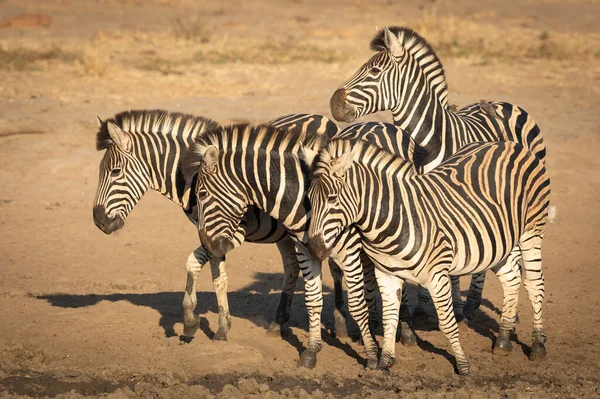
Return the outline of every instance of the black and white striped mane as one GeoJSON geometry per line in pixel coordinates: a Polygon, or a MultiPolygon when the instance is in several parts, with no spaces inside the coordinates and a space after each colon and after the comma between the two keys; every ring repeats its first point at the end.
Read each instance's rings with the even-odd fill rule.
{"type": "Polygon", "coordinates": [[[197,137],[187,153],[181,160],[184,176],[190,176],[196,173],[202,161],[204,153],[209,146],[214,146],[218,149],[250,149],[265,150],[269,147],[271,151],[291,153],[301,155],[301,146],[316,152],[327,142],[327,135],[313,131],[308,132],[298,129],[289,130],[284,128],[279,128],[269,125],[261,125],[253,126],[246,123],[225,126],[218,126],[197,137]]]}
{"type": "Polygon", "coordinates": [[[206,129],[211,129],[219,126],[216,122],[210,119],[193,115],[175,112],[171,112],[164,110],[156,109],[154,110],[132,110],[119,113],[107,120],[102,122],[96,137],[96,146],[98,151],[104,150],[114,143],[108,132],[107,125],[109,121],[114,123],[122,130],[130,134],[151,133],[158,135],[168,135],[172,134],[177,135],[192,136],[192,138],[200,132],[206,129]]]}
{"type": "MultiPolygon", "coordinates": [[[[409,54],[417,61],[428,80],[432,88],[436,92],[442,103],[446,108],[447,104],[447,84],[443,66],[439,58],[431,46],[421,35],[409,28],[404,27],[393,26],[388,28],[398,39],[400,43],[409,54]]],[[[384,31],[380,29],[370,43],[371,50],[379,52],[388,50],[384,38],[384,31]]]]}
{"type": "Polygon", "coordinates": [[[393,153],[372,143],[359,139],[334,139],[325,145],[320,151],[313,169],[311,179],[317,178],[323,174],[329,174],[332,161],[351,151],[355,152],[354,159],[368,159],[368,163],[376,167],[381,167],[390,170],[396,170],[403,179],[417,174],[417,168],[415,165],[415,157],[420,158],[427,155],[419,145],[414,144],[414,148],[406,158],[393,153]]]}

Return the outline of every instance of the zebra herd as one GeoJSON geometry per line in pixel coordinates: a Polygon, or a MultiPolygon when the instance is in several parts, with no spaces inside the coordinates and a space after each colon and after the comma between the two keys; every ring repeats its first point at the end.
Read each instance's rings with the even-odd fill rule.
{"type": "Polygon", "coordinates": [[[346,333],[342,278],[348,290],[348,311],[359,327],[368,367],[388,370],[395,362],[395,347],[398,325],[403,345],[416,344],[404,283],[409,279],[421,286],[419,306],[431,298],[438,314],[439,326],[451,344],[459,375],[469,375],[469,363],[459,343],[457,318],[471,318],[480,304],[486,272],[490,268],[498,277],[505,292],[499,334],[492,351],[496,354],[509,354],[517,311],[518,292],[522,278],[533,308],[532,360],[544,359],[546,335],[541,321],[544,286],[541,264],[541,244],[548,215],[550,184],[544,165],[545,145],[538,126],[523,109],[508,103],[482,101],[456,110],[448,104],[447,84],[441,62],[429,44],[417,33],[405,27],[389,27],[377,33],[370,46],[377,53],[334,93],[329,104],[335,120],[349,122],[378,111],[392,110],[394,123],[356,123],[341,130],[325,116],[310,114],[290,114],[261,125],[237,124],[225,127],[207,118],[159,110],[125,111],[99,123],[96,149],[104,151],[93,212],[95,226],[108,234],[123,227],[127,216],[150,187],[180,205],[189,219],[197,226],[201,245],[190,254],[186,263],[187,279],[183,303],[184,335],[192,337],[198,328],[196,279],[205,264],[209,262],[218,303],[217,340],[226,340],[231,324],[227,295],[226,253],[245,242],[276,243],[283,261],[284,283],[269,334],[278,335],[290,316],[290,306],[300,271],[304,278],[306,307],[309,314],[309,339],[298,365],[313,368],[322,345],[321,331],[322,295],[321,261],[326,257],[334,280],[336,334],[346,333]],[[473,277],[465,305],[461,299],[458,277],[469,274],[473,277]],[[381,355],[372,330],[380,317],[383,328],[381,355]],[[375,310],[375,295],[379,289],[383,309],[379,318],[375,310]]]}

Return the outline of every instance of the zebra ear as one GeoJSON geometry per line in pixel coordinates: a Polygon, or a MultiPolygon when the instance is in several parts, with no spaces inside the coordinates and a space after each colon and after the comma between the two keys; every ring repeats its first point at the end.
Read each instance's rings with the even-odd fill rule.
{"type": "Polygon", "coordinates": [[[212,172],[216,169],[217,163],[218,151],[216,147],[212,145],[207,148],[206,149],[204,153],[202,166],[204,170],[208,172],[212,172]]]}
{"type": "Polygon", "coordinates": [[[308,148],[301,144],[300,147],[301,150],[299,154],[301,159],[310,167],[312,166],[315,158],[318,154],[318,152],[312,151],[314,150],[308,148]]]}
{"type": "Polygon", "coordinates": [[[97,116],[97,121],[99,129],[102,126],[103,122],[99,116],[97,116]]]}
{"type": "Polygon", "coordinates": [[[384,30],[384,42],[386,47],[391,54],[395,57],[401,57],[404,53],[404,49],[399,40],[397,36],[391,32],[387,26],[386,26],[384,30]]]}
{"type": "Polygon", "coordinates": [[[336,159],[332,161],[332,171],[335,175],[339,177],[343,177],[344,175],[354,162],[354,150],[352,149],[342,155],[336,159]]]}
{"type": "Polygon", "coordinates": [[[117,146],[117,147],[126,152],[130,152],[132,143],[130,138],[126,132],[124,131],[112,121],[109,121],[107,124],[108,133],[112,140],[117,146]]]}

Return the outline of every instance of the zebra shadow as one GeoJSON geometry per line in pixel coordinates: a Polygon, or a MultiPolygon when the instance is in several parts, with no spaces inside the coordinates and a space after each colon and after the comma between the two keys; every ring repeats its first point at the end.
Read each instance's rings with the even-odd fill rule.
{"type": "MultiPolygon", "coordinates": [[[[53,306],[63,308],[79,308],[93,306],[103,301],[113,302],[126,301],[134,305],[147,307],[156,310],[160,316],[158,324],[163,330],[166,337],[179,336],[175,331],[175,324],[183,322],[182,300],[184,295],[183,291],[150,293],[71,294],[61,293],[31,296],[37,299],[46,301],[53,306]]],[[[231,316],[249,320],[256,326],[267,330],[269,324],[273,319],[283,281],[283,274],[256,272],[251,284],[239,290],[227,292],[231,316]]],[[[302,278],[299,279],[291,307],[290,319],[282,331],[282,338],[301,353],[305,349],[300,339],[290,329],[295,328],[308,331],[308,313],[305,305],[302,278]]],[[[324,306],[323,311],[323,325],[325,329],[324,342],[341,349],[360,363],[363,358],[349,345],[335,338],[333,313],[334,299],[331,287],[323,283],[324,306]]],[[[197,291],[198,302],[195,312],[200,318],[199,328],[209,339],[213,339],[217,328],[216,314],[218,307],[214,291],[197,291]],[[205,316],[209,313],[215,313],[210,317],[212,322],[205,316]]],[[[349,317],[347,321],[349,333],[356,335],[359,329],[349,317]]]]}
{"type": "MultiPolygon", "coordinates": [[[[499,323],[501,315],[501,309],[496,306],[486,298],[482,298],[481,307],[474,312],[474,316],[472,320],[460,320],[459,323],[463,323],[474,332],[490,340],[490,349],[492,349],[496,341],[499,330],[499,323]],[[487,308],[488,312],[484,311],[483,308],[487,308]]],[[[414,327],[416,334],[420,331],[430,331],[439,330],[437,315],[436,310],[430,300],[425,306],[421,315],[415,317],[414,323],[414,327]]],[[[417,344],[421,349],[441,355],[454,363],[454,357],[446,351],[434,348],[432,344],[418,337],[417,344]]],[[[519,345],[526,356],[529,356],[531,350],[529,346],[519,340],[517,333],[514,331],[511,341],[519,345]]],[[[460,292],[465,301],[469,290],[460,292]]],[[[411,298],[416,298],[416,286],[414,295],[410,295],[411,298]]],[[[410,305],[416,306],[416,301],[410,305]]]]}

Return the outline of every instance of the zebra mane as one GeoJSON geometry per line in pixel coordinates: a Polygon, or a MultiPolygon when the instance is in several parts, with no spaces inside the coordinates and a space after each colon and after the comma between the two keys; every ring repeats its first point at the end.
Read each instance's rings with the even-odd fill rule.
{"type": "Polygon", "coordinates": [[[218,126],[216,122],[210,119],[193,115],[175,112],[171,112],[164,110],[157,109],[153,110],[132,110],[119,113],[107,120],[102,122],[96,137],[96,147],[98,151],[104,150],[114,143],[108,132],[107,123],[111,122],[115,124],[122,130],[133,135],[143,133],[152,133],[160,135],[166,135],[170,134],[181,135],[189,135],[193,138],[203,131],[218,126]]]}
{"type": "Polygon", "coordinates": [[[301,156],[301,146],[318,152],[327,140],[327,135],[313,131],[307,132],[297,128],[289,130],[265,124],[254,126],[244,123],[226,126],[218,126],[197,137],[181,161],[183,175],[186,179],[196,174],[202,163],[205,151],[210,146],[214,146],[219,150],[238,150],[256,147],[259,150],[266,150],[269,145],[275,143],[274,151],[292,153],[301,156]]]}
{"type": "MultiPolygon", "coordinates": [[[[430,85],[430,88],[435,92],[441,103],[445,108],[448,108],[448,102],[447,83],[443,66],[439,58],[431,46],[421,35],[409,28],[405,27],[392,26],[388,28],[398,39],[400,43],[404,48],[417,62],[420,66],[430,85]]],[[[376,51],[383,51],[388,50],[384,38],[385,31],[380,29],[370,43],[371,50],[376,51]]]]}
{"type": "MultiPolygon", "coordinates": [[[[376,166],[397,167],[402,170],[402,177],[411,176],[417,173],[417,166],[414,159],[407,159],[402,156],[393,153],[373,143],[359,139],[335,139],[328,142],[320,151],[315,164],[316,166],[313,171],[312,178],[317,178],[321,175],[330,173],[332,162],[351,150],[355,153],[354,159],[368,159],[368,164],[376,166]]],[[[419,146],[415,144],[413,157],[423,157],[426,152],[419,146]]]]}

